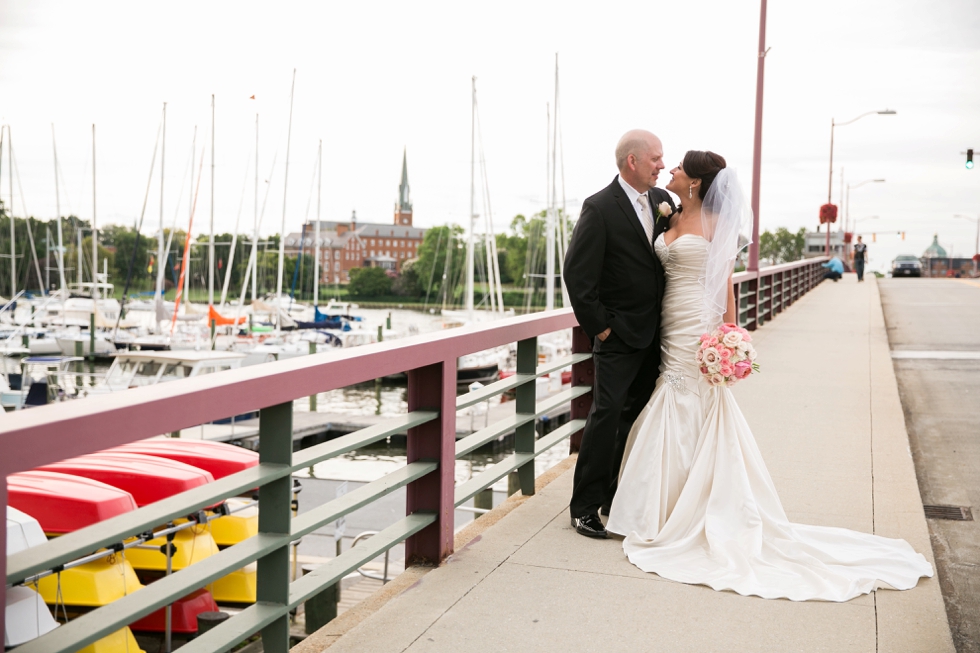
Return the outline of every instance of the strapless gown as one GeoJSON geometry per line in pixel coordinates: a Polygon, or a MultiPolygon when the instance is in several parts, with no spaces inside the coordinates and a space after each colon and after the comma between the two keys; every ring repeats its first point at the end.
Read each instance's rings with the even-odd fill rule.
{"type": "Polygon", "coordinates": [[[668,279],[663,302],[661,327],[662,359],[657,387],[630,433],[607,529],[625,537],[623,548],[630,561],[639,568],[671,580],[768,598],[845,601],[879,588],[908,589],[933,573],[930,563],[905,541],[833,527],[811,526],[789,522],[750,429],[728,387],[712,387],[703,380],[695,363],[700,334],[701,276],[706,256],[706,241],[698,235],[683,235],[666,246],[662,234],[654,244],[668,279]]]}

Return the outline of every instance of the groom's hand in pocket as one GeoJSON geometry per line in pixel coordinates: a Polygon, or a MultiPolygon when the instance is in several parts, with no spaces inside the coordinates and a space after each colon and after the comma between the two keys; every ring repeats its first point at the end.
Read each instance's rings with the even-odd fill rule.
{"type": "Polygon", "coordinates": [[[604,342],[608,337],[611,333],[611,328],[607,328],[597,336],[599,340],[604,342]]]}

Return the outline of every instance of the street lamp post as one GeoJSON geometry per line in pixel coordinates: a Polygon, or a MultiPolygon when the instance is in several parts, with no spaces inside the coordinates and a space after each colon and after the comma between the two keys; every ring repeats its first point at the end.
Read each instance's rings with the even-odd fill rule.
{"type": "Polygon", "coordinates": [[[863,221],[871,220],[876,219],[880,219],[880,216],[875,215],[873,216],[866,216],[868,217],[857,218],[853,220],[853,224],[855,225],[855,234],[856,232],[856,224],[863,221]]]}
{"type": "Polygon", "coordinates": [[[884,183],[886,179],[869,179],[856,184],[847,184],[843,209],[844,216],[843,217],[844,229],[845,235],[848,231],[848,227],[850,226],[849,215],[849,208],[850,202],[849,197],[851,189],[857,189],[869,183],[884,183]]]}
{"type": "Polygon", "coordinates": [[[975,217],[959,214],[955,214],[954,217],[957,218],[965,219],[976,222],[977,228],[975,248],[975,253],[973,258],[974,266],[974,274],[978,274],[978,264],[980,264],[980,238],[980,217],[973,218],[975,217]]]}
{"type": "MultiPolygon", "coordinates": [[[[883,110],[867,112],[856,117],[846,122],[838,123],[832,117],[830,145],[830,156],[828,182],[828,193],[827,204],[831,204],[832,198],[833,166],[834,140],[834,131],[837,126],[845,126],[851,124],[864,117],[875,114],[882,115],[894,115],[898,112],[888,109],[883,110]]],[[[825,255],[830,257],[830,227],[828,222],[827,231],[826,246],[825,255]]]]}
{"type": "Polygon", "coordinates": [[[753,171],[751,205],[753,215],[752,238],[749,248],[749,258],[748,271],[757,271],[759,267],[759,225],[761,165],[762,137],[763,90],[764,80],[764,62],[768,49],[765,45],[765,36],[767,0],[761,0],[759,38],[757,69],[757,78],[753,159],[753,171]]]}

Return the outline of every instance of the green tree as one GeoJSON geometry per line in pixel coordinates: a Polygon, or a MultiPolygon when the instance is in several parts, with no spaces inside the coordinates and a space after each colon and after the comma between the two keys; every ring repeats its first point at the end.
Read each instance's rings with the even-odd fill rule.
{"type": "Polygon", "coordinates": [[[759,246],[760,258],[768,260],[773,264],[786,263],[802,259],[804,254],[805,244],[805,228],[801,227],[797,232],[791,232],[784,227],[780,227],[773,233],[767,230],[760,235],[759,246]]]}
{"type": "Polygon", "coordinates": [[[350,281],[348,285],[348,295],[353,298],[362,298],[383,297],[391,294],[392,284],[392,279],[383,268],[353,268],[350,272],[350,281]]]}
{"type": "Polygon", "coordinates": [[[416,269],[417,259],[413,259],[402,263],[400,275],[392,281],[392,292],[398,296],[417,298],[424,294],[424,289],[421,288],[418,273],[416,269]]]}
{"type": "Polygon", "coordinates": [[[420,296],[428,296],[430,301],[434,301],[446,291],[451,303],[464,268],[466,256],[465,252],[464,231],[461,226],[453,224],[428,229],[418,250],[417,261],[414,265],[420,296]]]}

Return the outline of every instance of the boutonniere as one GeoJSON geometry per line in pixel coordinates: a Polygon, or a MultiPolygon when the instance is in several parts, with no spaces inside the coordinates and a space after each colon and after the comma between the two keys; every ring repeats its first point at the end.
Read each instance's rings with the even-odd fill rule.
{"type": "Polygon", "coordinates": [[[673,212],[668,202],[665,201],[656,206],[656,216],[655,221],[658,221],[662,218],[669,218],[673,212]]]}

